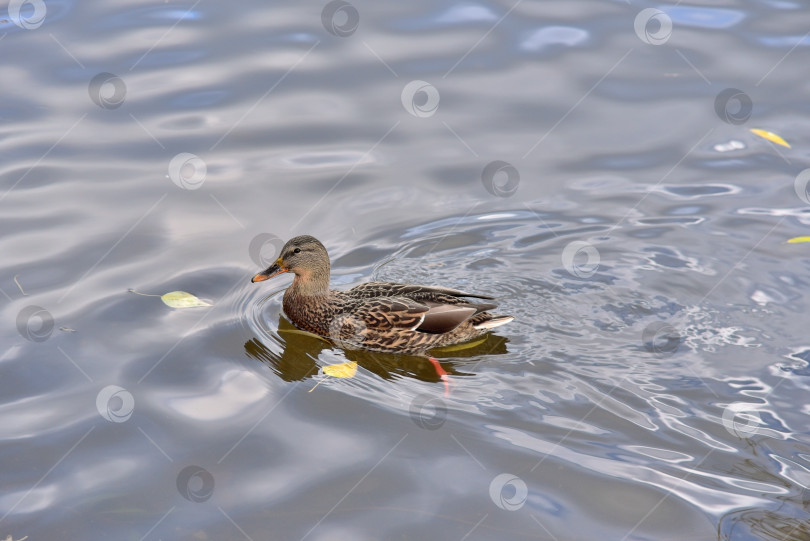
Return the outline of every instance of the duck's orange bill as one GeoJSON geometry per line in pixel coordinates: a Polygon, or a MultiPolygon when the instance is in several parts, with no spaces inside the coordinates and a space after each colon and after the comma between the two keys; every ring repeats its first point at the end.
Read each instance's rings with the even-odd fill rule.
{"type": "Polygon", "coordinates": [[[279,275],[283,273],[289,272],[289,269],[281,268],[280,270],[272,274],[268,274],[260,273],[255,275],[251,280],[252,284],[253,283],[264,281],[279,275]]]}

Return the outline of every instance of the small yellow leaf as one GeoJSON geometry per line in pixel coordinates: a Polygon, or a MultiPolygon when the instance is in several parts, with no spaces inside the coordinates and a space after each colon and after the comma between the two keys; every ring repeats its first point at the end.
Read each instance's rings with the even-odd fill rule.
{"type": "Polygon", "coordinates": [[[166,305],[175,308],[181,308],[205,306],[211,306],[211,304],[198,298],[192,294],[182,291],[174,291],[162,295],[161,298],[166,305]]]}
{"type": "Polygon", "coordinates": [[[357,371],[357,362],[353,361],[325,366],[323,368],[323,372],[327,375],[338,378],[349,378],[354,377],[357,371]]]}
{"type": "Polygon", "coordinates": [[[792,238],[787,241],[789,243],[797,243],[810,242],[810,236],[802,236],[798,237],[792,238]]]}
{"type": "Polygon", "coordinates": [[[791,148],[790,144],[785,141],[782,137],[774,133],[765,130],[759,129],[749,129],[752,133],[772,142],[786,147],[791,148]]]}

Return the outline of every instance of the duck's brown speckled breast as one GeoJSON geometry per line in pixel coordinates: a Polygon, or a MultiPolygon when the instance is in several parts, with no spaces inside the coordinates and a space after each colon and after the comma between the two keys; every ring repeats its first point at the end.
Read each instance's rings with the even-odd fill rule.
{"type": "Polygon", "coordinates": [[[296,327],[325,337],[330,336],[330,323],[336,314],[340,312],[339,308],[330,297],[303,297],[295,294],[292,288],[288,288],[283,297],[283,308],[285,313],[296,327]]]}

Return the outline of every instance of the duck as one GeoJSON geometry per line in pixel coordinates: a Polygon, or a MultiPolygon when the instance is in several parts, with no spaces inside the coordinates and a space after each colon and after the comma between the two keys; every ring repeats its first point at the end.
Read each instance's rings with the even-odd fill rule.
{"type": "Polygon", "coordinates": [[[266,269],[253,276],[251,283],[266,281],[284,273],[294,273],[293,281],[283,295],[283,311],[297,328],[318,335],[346,349],[357,349],[377,352],[424,355],[431,349],[459,344],[473,340],[496,328],[513,320],[514,316],[489,313],[498,305],[490,302],[473,302],[467,299],[495,300],[492,296],[466,292],[444,287],[375,281],[363,283],[344,291],[330,289],[330,258],[323,244],[313,236],[301,235],[290,239],[283,247],[278,258],[266,269]]]}

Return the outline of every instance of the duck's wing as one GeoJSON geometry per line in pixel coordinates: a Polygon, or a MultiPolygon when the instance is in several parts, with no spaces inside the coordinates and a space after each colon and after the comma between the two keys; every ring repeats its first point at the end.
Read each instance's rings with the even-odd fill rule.
{"type": "Polygon", "coordinates": [[[407,297],[416,300],[439,300],[443,297],[451,297],[455,298],[466,297],[485,299],[491,300],[495,297],[467,292],[439,286],[429,286],[410,284],[403,284],[388,282],[367,282],[350,289],[347,293],[356,298],[387,297],[407,297]]]}
{"type": "Polygon", "coordinates": [[[354,296],[344,306],[344,311],[341,317],[346,317],[350,319],[362,328],[372,332],[378,331],[394,333],[400,331],[416,329],[423,322],[425,315],[429,311],[429,307],[422,303],[403,297],[386,297],[358,298],[354,296]]]}
{"type": "Polygon", "coordinates": [[[494,306],[490,304],[482,305],[467,303],[446,303],[435,301],[419,301],[406,297],[377,297],[362,301],[352,306],[350,313],[353,318],[369,331],[375,331],[395,333],[406,330],[434,333],[443,333],[451,331],[475,315],[494,306]]]}
{"type": "Polygon", "coordinates": [[[436,302],[427,302],[429,309],[417,330],[424,332],[435,333],[445,333],[451,331],[478,313],[496,306],[494,304],[478,305],[469,303],[459,304],[448,304],[436,302]]]}

